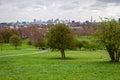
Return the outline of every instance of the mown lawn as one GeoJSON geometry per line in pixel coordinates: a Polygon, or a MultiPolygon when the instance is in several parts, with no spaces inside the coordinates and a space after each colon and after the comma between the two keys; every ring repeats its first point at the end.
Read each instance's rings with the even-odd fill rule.
{"type": "MultiPolygon", "coordinates": [[[[102,51],[66,51],[66,59],[64,60],[63,61],[60,57],[60,53],[55,51],[50,51],[43,53],[32,55],[17,56],[11,57],[1,57],[0,60],[0,80],[120,80],[120,63],[113,63],[108,61],[110,60],[106,51],[100,50],[102,51]]],[[[26,54],[23,49],[22,51],[21,54],[26,54]]]]}

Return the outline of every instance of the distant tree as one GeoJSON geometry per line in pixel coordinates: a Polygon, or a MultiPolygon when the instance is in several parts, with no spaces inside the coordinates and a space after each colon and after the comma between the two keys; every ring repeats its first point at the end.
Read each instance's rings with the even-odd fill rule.
{"type": "Polygon", "coordinates": [[[9,40],[10,38],[13,34],[12,30],[10,28],[6,28],[4,31],[3,36],[6,43],[9,43],[9,40]]]}
{"type": "Polygon", "coordinates": [[[71,30],[64,24],[57,24],[49,30],[47,34],[48,46],[52,49],[59,50],[61,52],[61,56],[63,60],[65,58],[65,54],[64,50],[69,49],[73,46],[74,42],[73,44],[74,40],[74,38],[71,30]]]}
{"type": "Polygon", "coordinates": [[[45,47],[45,41],[43,39],[43,42],[40,38],[40,40],[34,41],[33,45],[37,48],[40,48],[38,49],[43,48],[45,47]]]}
{"type": "Polygon", "coordinates": [[[102,43],[103,43],[107,50],[111,59],[111,61],[115,62],[119,62],[120,54],[120,49],[119,51],[120,47],[120,25],[118,21],[111,19],[113,20],[106,19],[102,21],[100,25],[100,29],[96,32],[97,34],[97,36],[102,43]]]}
{"type": "Polygon", "coordinates": [[[0,27],[0,34],[3,34],[4,30],[4,28],[0,27]]]}
{"type": "Polygon", "coordinates": [[[10,42],[14,47],[15,45],[15,49],[17,49],[18,46],[21,45],[22,42],[20,37],[18,35],[14,35],[10,37],[10,42]]]}
{"type": "Polygon", "coordinates": [[[1,52],[2,50],[2,44],[4,41],[4,39],[2,35],[0,33],[0,40],[1,52]]]}
{"type": "Polygon", "coordinates": [[[20,36],[19,31],[16,29],[11,29],[12,33],[16,35],[20,36]]]}
{"type": "Polygon", "coordinates": [[[0,43],[3,43],[4,41],[4,39],[2,35],[0,33],[0,43]]]}
{"type": "Polygon", "coordinates": [[[29,29],[29,42],[33,43],[31,44],[33,45],[37,48],[39,48],[39,49],[43,47],[44,47],[45,43],[44,42],[44,33],[42,29],[40,29],[35,25],[31,25],[31,27],[29,29]]]}
{"type": "Polygon", "coordinates": [[[29,27],[22,27],[18,29],[18,31],[22,39],[30,37],[29,36],[29,32],[30,34],[29,27]]]}
{"type": "Polygon", "coordinates": [[[7,28],[2,31],[3,38],[4,36],[4,41],[7,43],[9,43],[10,37],[15,34],[16,35],[20,36],[19,35],[19,34],[18,30],[9,28],[7,28]]]}

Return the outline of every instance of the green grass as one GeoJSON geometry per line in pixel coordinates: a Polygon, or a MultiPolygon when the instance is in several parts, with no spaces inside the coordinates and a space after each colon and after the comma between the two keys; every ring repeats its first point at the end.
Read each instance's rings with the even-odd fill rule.
{"type": "MultiPolygon", "coordinates": [[[[63,61],[60,57],[60,53],[55,51],[49,51],[45,53],[43,53],[32,55],[20,56],[8,57],[0,58],[0,80],[120,80],[120,75],[119,77],[120,71],[120,63],[115,63],[109,62],[109,58],[108,55],[106,51],[66,51],[66,59],[64,60],[63,61]]],[[[23,51],[24,53],[24,50],[23,51]]]]}
{"type": "Polygon", "coordinates": [[[0,56],[8,55],[13,54],[24,54],[36,52],[41,51],[37,49],[33,46],[31,45],[29,45],[27,44],[28,40],[27,39],[23,40],[22,45],[17,47],[19,48],[16,50],[15,47],[7,43],[3,44],[2,43],[2,47],[0,44],[0,56]]]}
{"type": "Polygon", "coordinates": [[[37,52],[41,51],[37,49],[28,49],[16,50],[12,49],[14,50],[4,50],[0,51],[0,56],[10,55],[17,54],[24,54],[36,52],[37,52]]]}
{"type": "MultiPolygon", "coordinates": [[[[28,43],[28,39],[24,39],[26,40],[23,40],[21,45],[17,47],[20,49],[27,49],[30,48],[28,49],[35,48],[34,46],[30,45],[28,45],[27,41],[28,43]]],[[[2,46],[0,44],[0,50],[2,48],[2,50],[14,50],[16,48],[10,44],[6,43],[5,43],[3,44],[2,45],[2,46]]]]}
{"type": "MultiPolygon", "coordinates": [[[[50,51],[43,53],[31,55],[16,56],[0,57],[0,80],[120,80],[120,75],[119,77],[120,71],[120,63],[113,63],[108,60],[110,60],[107,52],[103,50],[93,51],[85,50],[87,51],[68,51],[70,50],[66,51],[66,59],[62,60],[61,57],[60,53],[56,51],[50,51]]],[[[15,50],[14,47],[9,44],[3,44],[2,49],[4,50],[0,51],[0,56],[12,55],[19,54],[27,54],[37,52],[41,52],[41,51],[36,49],[32,46],[27,45],[27,40],[23,40],[23,44],[19,47],[19,50],[15,50]]],[[[78,39],[83,40],[90,40],[95,39],[92,37],[83,36],[78,38],[78,39]]]]}
{"type": "Polygon", "coordinates": [[[76,36],[76,38],[80,41],[84,40],[87,41],[94,41],[98,39],[93,36],[76,36]]]}

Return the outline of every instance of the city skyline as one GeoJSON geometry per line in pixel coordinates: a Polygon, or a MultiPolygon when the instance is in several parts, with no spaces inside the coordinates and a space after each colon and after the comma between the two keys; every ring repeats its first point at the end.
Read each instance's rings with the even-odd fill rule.
{"type": "Polygon", "coordinates": [[[24,21],[32,21],[33,19],[42,20],[57,19],[57,18],[65,20],[74,20],[83,22],[87,20],[90,20],[92,15],[93,20],[99,21],[99,17],[115,18],[116,19],[120,18],[120,0],[26,0],[22,1],[14,0],[0,0],[0,22],[7,22],[24,21]]]}

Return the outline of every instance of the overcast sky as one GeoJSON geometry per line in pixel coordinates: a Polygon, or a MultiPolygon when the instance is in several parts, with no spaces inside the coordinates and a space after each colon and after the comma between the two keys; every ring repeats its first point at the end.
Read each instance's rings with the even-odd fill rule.
{"type": "Polygon", "coordinates": [[[95,20],[99,20],[99,17],[104,17],[113,18],[117,19],[120,18],[120,0],[0,0],[0,22],[10,22],[15,21],[13,22],[20,21],[33,21],[33,19],[41,20],[56,19],[56,18],[63,19],[68,19],[72,20],[83,21],[90,20],[91,15],[95,20]]]}

